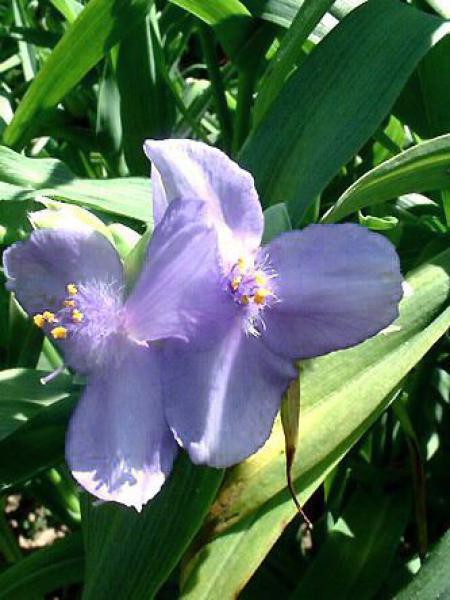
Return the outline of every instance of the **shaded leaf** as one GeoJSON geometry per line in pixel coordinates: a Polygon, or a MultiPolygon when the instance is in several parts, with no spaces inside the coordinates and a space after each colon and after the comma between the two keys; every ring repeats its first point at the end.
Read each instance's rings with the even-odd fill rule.
{"type": "Polygon", "coordinates": [[[309,206],[337,172],[358,150],[380,125],[419,60],[448,30],[447,23],[394,0],[377,0],[363,5],[350,13],[305,60],[302,66],[287,82],[267,113],[265,119],[250,136],[241,153],[240,161],[253,175],[265,206],[283,201],[287,203],[294,223],[299,223],[309,206]]]}

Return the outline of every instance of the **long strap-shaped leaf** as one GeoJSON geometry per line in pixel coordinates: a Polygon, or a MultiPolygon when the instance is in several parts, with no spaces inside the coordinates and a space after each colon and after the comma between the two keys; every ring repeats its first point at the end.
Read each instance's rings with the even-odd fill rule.
{"type": "Polygon", "coordinates": [[[54,107],[111,48],[128,35],[131,29],[142,21],[152,3],[147,0],[91,0],[67,31],[31,84],[3,136],[5,144],[17,148],[23,147],[38,129],[39,123],[46,112],[54,107]]]}
{"type": "Polygon", "coordinates": [[[157,590],[170,574],[200,526],[221,482],[223,474],[221,470],[195,466],[184,455],[177,461],[170,479],[156,498],[149,503],[140,515],[134,510],[112,503],[95,506],[88,500],[82,504],[83,523],[86,551],[86,580],[83,600],[119,598],[153,598],[157,590]]]}
{"type": "Polygon", "coordinates": [[[450,187],[450,135],[446,135],[429,140],[411,148],[384,162],[366,173],[345,191],[332,208],[321,220],[325,223],[331,223],[339,221],[348,215],[363,208],[384,202],[406,193],[443,189],[450,187]]]}
{"type": "Polygon", "coordinates": [[[359,149],[374,132],[389,111],[415,66],[433,44],[438,42],[449,30],[448,23],[394,0],[374,0],[353,11],[324,39],[286,83],[268,111],[264,120],[249,138],[241,153],[241,163],[254,174],[258,189],[265,205],[281,202],[287,202],[294,223],[298,223],[309,206],[337,172],[359,149]]]}

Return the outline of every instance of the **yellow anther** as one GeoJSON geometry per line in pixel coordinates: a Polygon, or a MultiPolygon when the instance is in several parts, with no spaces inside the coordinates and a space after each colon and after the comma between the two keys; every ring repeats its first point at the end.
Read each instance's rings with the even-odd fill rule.
{"type": "Polygon", "coordinates": [[[57,327],[53,328],[50,333],[55,340],[66,339],[68,334],[67,328],[60,326],[57,327]]]}
{"type": "Polygon", "coordinates": [[[66,287],[67,293],[71,296],[73,296],[77,294],[78,292],[78,290],[75,284],[71,283],[69,285],[68,283],[66,287]]]}
{"type": "Polygon", "coordinates": [[[243,305],[248,305],[249,303],[249,297],[247,295],[243,295],[241,298],[241,301],[243,305]]]}
{"type": "Polygon", "coordinates": [[[254,302],[259,305],[264,304],[266,298],[271,295],[271,291],[266,288],[258,288],[255,293],[254,296],[254,302]]]}
{"type": "Polygon", "coordinates": [[[78,310],[73,310],[72,315],[72,321],[75,323],[79,323],[83,320],[84,316],[83,313],[78,310]]]}
{"type": "Polygon", "coordinates": [[[267,283],[267,279],[265,275],[262,272],[258,271],[255,274],[254,278],[255,282],[258,286],[263,286],[267,283]]]}
{"type": "Polygon", "coordinates": [[[41,314],[37,314],[33,316],[33,319],[34,323],[37,327],[41,328],[45,325],[46,321],[43,315],[41,314]]]}
{"type": "Polygon", "coordinates": [[[237,261],[237,265],[238,269],[242,272],[245,271],[248,265],[247,261],[242,257],[240,257],[237,261]]]}
{"type": "Polygon", "coordinates": [[[57,321],[56,320],[55,314],[49,311],[44,311],[42,315],[42,316],[45,320],[46,321],[51,324],[57,321]]]}
{"type": "Polygon", "coordinates": [[[63,306],[67,308],[74,308],[75,306],[75,301],[73,300],[64,300],[63,302],[63,306]]]}
{"type": "Polygon", "coordinates": [[[232,279],[231,284],[230,284],[233,291],[236,291],[238,288],[242,280],[242,278],[241,276],[237,276],[232,279]]]}

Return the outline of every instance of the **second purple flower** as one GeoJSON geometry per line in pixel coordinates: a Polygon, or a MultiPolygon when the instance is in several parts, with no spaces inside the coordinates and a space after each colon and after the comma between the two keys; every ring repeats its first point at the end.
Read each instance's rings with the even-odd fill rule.
{"type": "MultiPolygon", "coordinates": [[[[251,176],[221,152],[204,144],[187,140],[147,141],[145,150],[153,165],[152,175],[155,218],[161,218],[171,202],[196,198],[208,208],[202,215],[206,225],[213,226],[217,233],[219,251],[217,256],[218,276],[203,288],[214,317],[198,328],[188,344],[180,340],[167,341],[164,349],[163,390],[166,419],[177,440],[187,451],[194,462],[220,467],[236,464],[256,451],[268,438],[284,392],[297,373],[293,361],[317,356],[352,346],[374,335],[389,325],[398,315],[398,304],[402,296],[402,278],[395,248],[385,238],[357,225],[312,225],[303,230],[284,233],[265,246],[260,246],[263,229],[263,215],[251,176]]],[[[192,294],[199,293],[199,281],[192,279],[192,294]]]]}

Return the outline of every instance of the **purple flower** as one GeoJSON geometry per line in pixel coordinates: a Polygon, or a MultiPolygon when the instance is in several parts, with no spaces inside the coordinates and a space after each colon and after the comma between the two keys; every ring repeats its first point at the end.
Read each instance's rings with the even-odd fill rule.
{"type": "Polygon", "coordinates": [[[114,500],[139,509],[158,492],[169,473],[178,447],[165,419],[162,401],[160,352],[158,340],[172,337],[187,340],[202,316],[202,323],[208,321],[208,299],[206,291],[199,302],[191,293],[192,280],[200,286],[218,277],[214,230],[203,225],[205,206],[196,200],[174,201],[155,230],[149,249],[149,259],[145,264],[133,292],[126,299],[123,268],[117,252],[105,237],[95,232],[45,229],[33,232],[27,242],[15,244],[4,253],[4,265],[8,289],[14,291],[20,303],[44,331],[62,350],[67,365],[87,378],[87,386],[71,418],[66,443],[66,457],[73,474],[82,486],[101,499],[114,500]]]}
{"type": "Polygon", "coordinates": [[[332,225],[311,225],[303,230],[284,233],[265,246],[260,247],[263,225],[263,217],[252,177],[219,151],[201,143],[186,140],[146,141],[145,150],[153,164],[152,178],[155,219],[160,220],[173,202],[191,198],[201,199],[207,209],[203,216],[218,234],[217,271],[209,281],[192,278],[193,293],[205,294],[215,313],[215,319],[208,318],[187,344],[181,339],[166,342],[164,346],[163,393],[166,419],[180,445],[186,449],[194,462],[223,467],[235,464],[256,451],[269,436],[283,393],[296,374],[293,360],[313,357],[355,345],[388,326],[398,316],[398,304],[402,296],[402,279],[397,255],[392,245],[383,237],[354,224],[332,225]]]}

